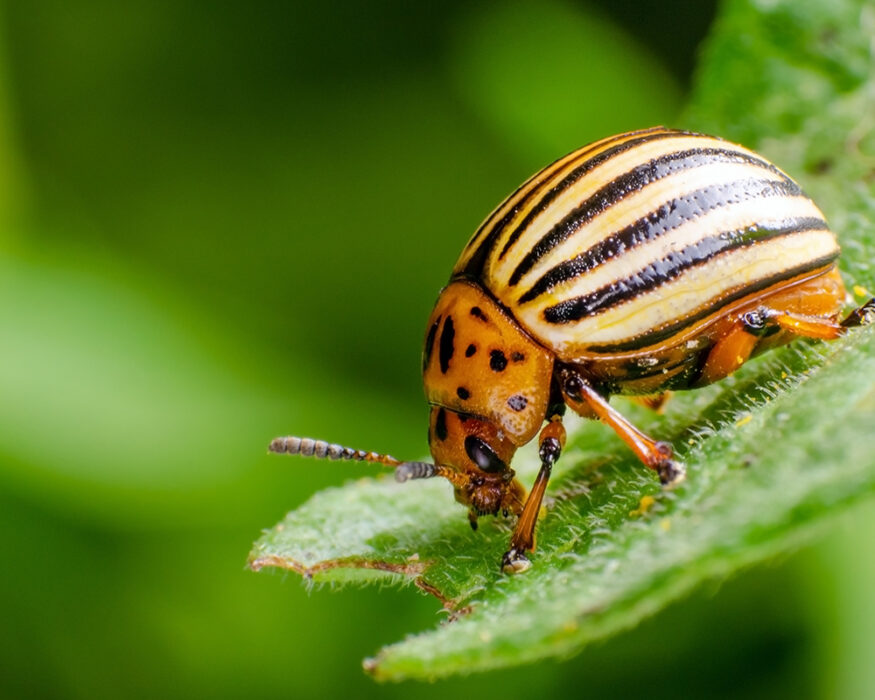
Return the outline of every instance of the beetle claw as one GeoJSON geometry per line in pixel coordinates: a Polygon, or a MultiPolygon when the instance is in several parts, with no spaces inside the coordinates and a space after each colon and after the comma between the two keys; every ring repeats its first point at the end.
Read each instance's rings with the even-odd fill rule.
{"type": "Polygon", "coordinates": [[[668,488],[674,487],[685,479],[686,475],[686,470],[683,463],[669,459],[657,466],[656,470],[662,485],[668,488]]]}
{"type": "Polygon", "coordinates": [[[522,551],[514,546],[503,555],[501,565],[502,571],[506,574],[518,574],[527,571],[531,566],[531,562],[522,551]]]}

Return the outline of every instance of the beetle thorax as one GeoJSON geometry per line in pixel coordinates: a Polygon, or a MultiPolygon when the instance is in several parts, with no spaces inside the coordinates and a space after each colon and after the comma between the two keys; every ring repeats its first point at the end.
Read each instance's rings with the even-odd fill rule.
{"type": "Polygon", "coordinates": [[[545,417],[549,396],[553,365],[553,354],[533,341],[505,311],[477,285],[466,281],[455,281],[442,291],[429,321],[423,359],[424,386],[427,399],[432,406],[444,407],[460,414],[476,416],[496,426],[500,437],[519,447],[533,438],[545,417]]]}

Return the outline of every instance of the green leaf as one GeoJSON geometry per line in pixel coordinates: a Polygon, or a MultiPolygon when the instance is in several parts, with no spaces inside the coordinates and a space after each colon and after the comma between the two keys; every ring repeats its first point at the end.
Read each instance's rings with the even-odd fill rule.
{"type": "MultiPolygon", "coordinates": [[[[664,416],[652,416],[632,404],[621,409],[650,433],[672,440],[689,473],[685,484],[666,492],[603,425],[584,422],[575,429],[548,491],[547,513],[540,523],[532,570],[520,576],[501,576],[497,564],[508,543],[509,522],[484,520],[479,533],[470,532],[463,509],[453,502],[448,483],[394,483],[390,478],[362,480],[318,494],[257,541],[249,558],[252,568],[278,567],[293,570],[316,582],[411,582],[441,599],[451,622],[386,647],[364,666],[379,679],[432,678],[508,666],[575,653],[587,643],[633,626],[705,580],[718,578],[800,543],[842,508],[875,490],[875,454],[871,432],[875,411],[875,330],[869,327],[831,344],[799,342],[751,363],[716,387],[675,396],[664,416]]],[[[712,131],[759,149],[800,179],[829,214],[844,246],[843,269],[851,288],[873,287],[871,222],[875,216],[875,139],[869,123],[875,113],[869,41],[875,14],[862,0],[799,3],[795,0],[728,2],[708,46],[685,126],[712,131]]],[[[524,480],[531,481],[537,461],[530,445],[514,463],[524,480]]]]}

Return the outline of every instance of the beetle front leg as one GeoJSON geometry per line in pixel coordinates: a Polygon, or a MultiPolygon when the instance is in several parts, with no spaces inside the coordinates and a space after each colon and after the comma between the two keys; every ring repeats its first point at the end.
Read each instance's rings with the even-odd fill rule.
{"type": "Polygon", "coordinates": [[[673,459],[673,451],[670,443],[654,440],[635,427],[583,378],[571,369],[562,369],[562,389],[565,399],[576,412],[584,414],[582,409],[588,407],[592,414],[611,427],[647,467],[656,471],[662,484],[671,487],[686,478],[683,464],[673,459]]]}
{"type": "Polygon", "coordinates": [[[541,461],[541,467],[512,535],[509,549],[502,558],[501,566],[505,573],[522,573],[532,565],[524,552],[535,549],[535,530],[547,484],[551,475],[553,465],[558,459],[565,444],[566,434],[560,415],[554,414],[541,432],[539,439],[539,454],[541,461]]]}

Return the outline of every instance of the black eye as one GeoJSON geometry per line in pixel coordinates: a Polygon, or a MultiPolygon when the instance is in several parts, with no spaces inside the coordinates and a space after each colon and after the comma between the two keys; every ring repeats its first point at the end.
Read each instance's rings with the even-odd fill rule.
{"type": "Polygon", "coordinates": [[[501,460],[490,446],[478,437],[469,435],[465,439],[465,450],[470,459],[482,470],[488,472],[500,472],[507,469],[506,464],[501,460]]]}

